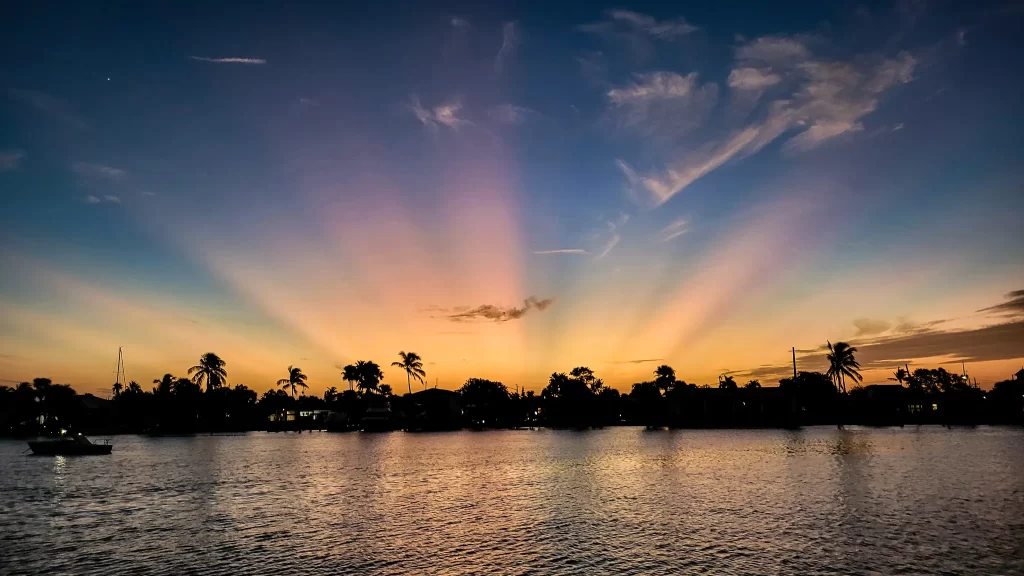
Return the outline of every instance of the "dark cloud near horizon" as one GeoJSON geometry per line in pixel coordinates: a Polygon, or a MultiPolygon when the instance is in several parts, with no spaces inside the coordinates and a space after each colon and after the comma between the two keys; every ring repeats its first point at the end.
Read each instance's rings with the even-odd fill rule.
{"type": "MultiPolygon", "coordinates": [[[[861,341],[854,340],[850,342],[857,348],[856,356],[863,370],[894,368],[918,362],[921,358],[946,358],[937,364],[1024,359],[1024,289],[1007,293],[1005,302],[978,310],[1014,319],[973,329],[955,330],[940,330],[935,327],[949,321],[945,319],[916,324],[902,321],[894,327],[892,335],[861,341]]],[[[827,369],[824,345],[818,349],[798,350],[797,367],[799,371],[822,371],[827,369]]],[[[767,365],[736,373],[746,377],[765,378],[783,378],[792,376],[792,363],[767,365]]],[[[879,328],[882,322],[868,321],[866,328],[879,328]]]]}
{"type": "Polygon", "coordinates": [[[1007,301],[999,304],[978,310],[979,313],[986,313],[997,314],[1009,317],[1015,317],[1024,315],[1024,290],[1015,290],[1005,295],[1007,301]]]}
{"type": "Polygon", "coordinates": [[[663,361],[663,358],[653,358],[651,359],[637,359],[631,360],[613,361],[610,363],[617,364],[640,364],[645,363],[658,362],[663,361]]]}
{"type": "Polygon", "coordinates": [[[480,320],[487,320],[497,322],[504,322],[519,319],[526,315],[531,310],[543,311],[554,303],[554,299],[546,299],[540,300],[532,296],[524,300],[524,304],[521,308],[516,306],[503,307],[487,304],[468,310],[450,314],[446,317],[453,322],[460,322],[480,320]]]}

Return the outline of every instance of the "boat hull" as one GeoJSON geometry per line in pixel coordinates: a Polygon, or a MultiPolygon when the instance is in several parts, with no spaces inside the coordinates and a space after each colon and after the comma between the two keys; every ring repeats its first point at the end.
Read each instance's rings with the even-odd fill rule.
{"type": "Polygon", "coordinates": [[[28,444],[34,455],[49,456],[72,456],[95,455],[107,455],[111,454],[113,445],[105,444],[77,445],[72,443],[52,442],[40,441],[38,442],[29,442],[28,444]]]}

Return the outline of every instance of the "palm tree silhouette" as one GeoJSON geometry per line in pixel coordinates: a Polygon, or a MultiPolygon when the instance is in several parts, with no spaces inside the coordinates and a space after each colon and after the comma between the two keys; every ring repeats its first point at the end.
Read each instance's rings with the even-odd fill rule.
{"type": "Polygon", "coordinates": [[[674,369],[668,365],[659,365],[654,372],[656,376],[655,382],[658,388],[663,392],[667,392],[676,382],[676,377],[674,369]]]}
{"type": "Polygon", "coordinates": [[[115,397],[120,395],[120,394],[123,389],[123,385],[119,382],[114,382],[116,383],[112,385],[112,390],[113,394],[115,397]]]}
{"type": "Polygon", "coordinates": [[[386,384],[383,384],[379,386],[379,390],[382,395],[386,397],[390,396],[392,394],[392,390],[390,385],[386,384]]]}
{"type": "Polygon", "coordinates": [[[744,386],[744,388],[749,389],[758,389],[762,387],[758,379],[750,379],[744,386]]]}
{"type": "Polygon", "coordinates": [[[218,388],[227,383],[226,362],[214,353],[209,352],[202,355],[199,364],[188,369],[188,374],[192,376],[192,380],[196,385],[201,385],[205,384],[207,392],[218,388]]]}
{"type": "Polygon", "coordinates": [[[738,388],[738,386],[733,376],[731,375],[726,375],[720,378],[719,388],[723,389],[734,390],[738,388]]]}
{"type": "Polygon", "coordinates": [[[827,341],[829,352],[826,356],[830,365],[826,375],[830,377],[835,383],[838,390],[842,393],[846,393],[845,378],[847,376],[856,381],[863,381],[863,378],[859,372],[860,366],[853,355],[857,352],[857,348],[852,346],[845,342],[838,342],[834,345],[827,341]]]}
{"type": "Polygon", "coordinates": [[[296,395],[297,388],[302,388],[304,392],[308,387],[306,383],[307,376],[303,373],[299,367],[288,366],[288,370],[289,374],[288,378],[284,378],[277,381],[277,385],[281,386],[286,392],[290,387],[290,392],[293,399],[296,395]]]}
{"type": "Polygon", "coordinates": [[[345,366],[341,374],[344,380],[348,382],[350,387],[350,392],[353,388],[353,383],[359,381],[359,371],[357,366],[351,364],[345,366]]]}
{"type": "Polygon", "coordinates": [[[410,394],[411,392],[411,379],[416,378],[419,382],[425,386],[424,378],[426,374],[423,368],[422,359],[417,353],[400,351],[399,354],[401,361],[392,363],[392,367],[398,367],[407,372],[407,383],[410,394]]]}
{"type": "Polygon", "coordinates": [[[381,380],[384,376],[378,365],[372,361],[356,361],[355,368],[357,375],[357,387],[365,393],[370,392],[378,392],[378,386],[381,380]]]}
{"type": "Polygon", "coordinates": [[[903,367],[899,367],[893,374],[894,377],[887,379],[893,381],[897,381],[902,386],[908,379],[909,374],[903,367]]]}

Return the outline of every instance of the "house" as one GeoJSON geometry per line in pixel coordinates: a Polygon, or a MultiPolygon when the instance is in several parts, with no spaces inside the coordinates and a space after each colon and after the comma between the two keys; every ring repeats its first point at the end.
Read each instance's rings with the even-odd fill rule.
{"type": "Polygon", "coordinates": [[[435,388],[415,392],[407,396],[408,404],[408,409],[406,429],[412,431],[431,431],[454,430],[460,429],[463,424],[462,408],[460,403],[461,397],[457,392],[435,388]]]}

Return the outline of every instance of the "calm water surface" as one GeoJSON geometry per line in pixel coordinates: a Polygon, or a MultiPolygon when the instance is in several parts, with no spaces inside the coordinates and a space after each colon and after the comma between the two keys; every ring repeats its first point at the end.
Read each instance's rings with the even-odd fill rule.
{"type": "Polygon", "coordinates": [[[1024,429],[947,430],[935,428],[775,431],[646,431],[630,427],[593,432],[523,431],[434,434],[262,434],[182,438],[116,437],[111,457],[49,458],[23,456],[24,442],[0,441],[0,573],[135,574],[672,574],[710,572],[726,574],[1024,574],[1024,429]]]}

